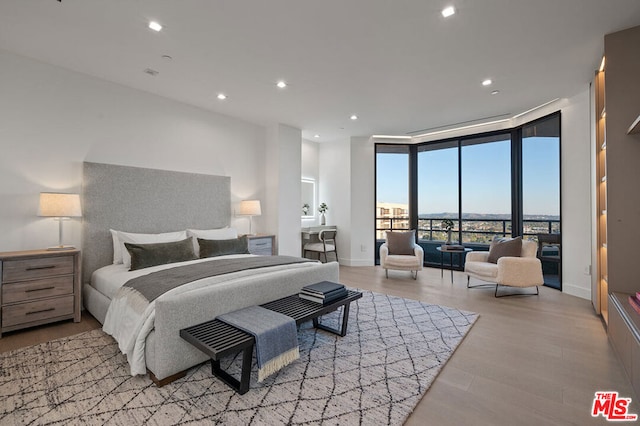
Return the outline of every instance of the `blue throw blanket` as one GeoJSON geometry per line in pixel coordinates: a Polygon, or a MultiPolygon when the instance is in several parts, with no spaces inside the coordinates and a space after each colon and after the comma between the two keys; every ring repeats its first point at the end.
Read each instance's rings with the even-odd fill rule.
{"type": "Polygon", "coordinates": [[[296,323],[292,318],[259,306],[252,306],[218,316],[217,319],[249,333],[255,337],[256,356],[258,368],[258,378],[259,382],[299,358],[299,352],[296,323]]]}

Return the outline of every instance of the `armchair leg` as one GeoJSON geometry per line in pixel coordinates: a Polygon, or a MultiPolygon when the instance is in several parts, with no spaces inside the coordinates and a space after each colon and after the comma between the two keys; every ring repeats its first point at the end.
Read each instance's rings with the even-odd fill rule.
{"type": "Polygon", "coordinates": [[[388,269],[385,268],[385,275],[388,280],[388,269]]]}
{"type": "Polygon", "coordinates": [[[494,297],[498,298],[502,297],[515,296],[531,296],[535,295],[538,296],[539,294],[539,287],[535,285],[536,289],[536,293],[515,293],[503,294],[499,296],[498,295],[498,290],[499,284],[496,284],[496,288],[495,290],[494,297]]]}
{"type": "Polygon", "coordinates": [[[418,272],[417,270],[415,271],[411,271],[412,278],[415,280],[417,280],[417,276],[418,272]]]}
{"type": "Polygon", "coordinates": [[[479,284],[472,286],[470,284],[470,277],[468,274],[467,279],[467,288],[477,288],[482,287],[493,286],[493,284],[488,284],[490,283],[484,284],[479,284]]]}

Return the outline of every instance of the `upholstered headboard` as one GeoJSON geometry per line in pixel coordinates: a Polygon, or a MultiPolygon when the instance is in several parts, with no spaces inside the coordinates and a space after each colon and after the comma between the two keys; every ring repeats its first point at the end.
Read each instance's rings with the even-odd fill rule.
{"type": "Polygon", "coordinates": [[[226,177],[85,162],[83,168],[82,202],[83,206],[83,253],[83,283],[89,282],[92,272],[101,267],[112,263],[113,257],[112,241],[109,229],[113,229],[130,232],[155,233],[184,230],[188,228],[201,229],[219,228],[229,225],[231,216],[230,195],[230,178],[226,177]]]}

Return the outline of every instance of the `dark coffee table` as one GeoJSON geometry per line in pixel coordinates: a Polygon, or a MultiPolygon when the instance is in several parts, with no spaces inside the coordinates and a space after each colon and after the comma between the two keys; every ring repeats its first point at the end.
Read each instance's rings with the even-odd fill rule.
{"type": "MultiPolygon", "coordinates": [[[[180,330],[180,336],[210,357],[212,366],[212,374],[221,379],[240,394],[246,393],[249,389],[252,356],[255,339],[252,335],[219,320],[215,319],[180,330]],[[220,359],[227,355],[234,354],[242,351],[242,362],[241,377],[239,381],[228,373],[220,368],[220,359]]],[[[300,298],[297,294],[260,305],[263,307],[288,316],[294,319],[297,325],[312,319],[314,327],[342,336],[346,335],[348,322],[350,303],[362,297],[362,293],[355,291],[349,290],[347,296],[324,305],[300,298]],[[341,325],[339,329],[329,327],[319,323],[318,319],[323,315],[335,311],[343,306],[341,325]]]]}

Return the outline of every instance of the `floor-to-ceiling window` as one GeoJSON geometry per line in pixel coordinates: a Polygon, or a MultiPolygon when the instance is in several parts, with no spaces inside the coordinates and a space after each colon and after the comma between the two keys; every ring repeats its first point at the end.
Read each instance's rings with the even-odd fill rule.
{"type": "Polygon", "coordinates": [[[482,137],[463,140],[461,144],[461,208],[462,226],[460,235],[462,243],[489,243],[496,236],[503,237],[512,233],[511,225],[512,207],[511,187],[512,183],[511,152],[511,133],[482,137]]]}
{"type": "Polygon", "coordinates": [[[545,283],[550,286],[560,288],[561,258],[560,231],[560,118],[558,114],[526,125],[522,127],[522,192],[523,234],[537,240],[541,240],[539,256],[542,260],[545,283]]]}
{"type": "MultiPolygon", "coordinates": [[[[454,233],[459,229],[459,186],[458,182],[459,172],[459,146],[457,140],[439,143],[419,146],[417,150],[418,202],[418,240],[423,242],[428,241],[444,241],[448,236],[442,222],[445,218],[454,222],[454,233]]],[[[438,263],[441,255],[435,250],[436,244],[422,244],[425,251],[425,258],[427,263],[438,263]]]]}
{"type": "Polygon", "coordinates": [[[376,263],[379,263],[379,247],[385,238],[385,232],[392,230],[406,230],[411,229],[409,210],[409,202],[410,198],[409,189],[409,147],[405,145],[378,145],[376,151],[376,263]]]}
{"type": "MultiPolygon", "coordinates": [[[[418,243],[425,249],[425,264],[439,267],[440,255],[435,248],[446,240],[443,219],[453,220],[453,240],[476,250],[486,250],[492,238],[521,235],[525,238],[550,242],[541,249],[545,279],[555,274],[555,282],[552,278],[547,284],[560,288],[560,246],[552,241],[560,238],[560,113],[556,113],[519,127],[503,131],[411,145],[376,145],[376,231],[377,249],[385,238],[384,231],[392,229],[417,229],[418,243]]],[[[462,268],[462,262],[456,262],[453,267],[462,268]]]]}

